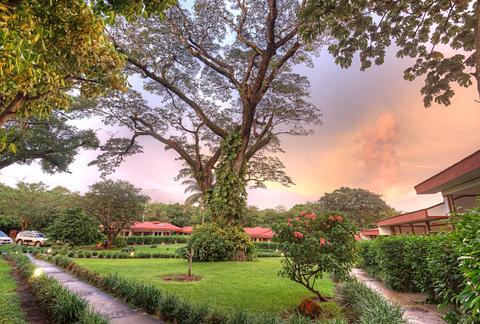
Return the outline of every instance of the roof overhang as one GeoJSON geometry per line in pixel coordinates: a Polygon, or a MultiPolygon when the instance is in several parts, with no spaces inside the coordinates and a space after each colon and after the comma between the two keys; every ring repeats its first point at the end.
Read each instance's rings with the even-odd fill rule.
{"type": "Polygon", "coordinates": [[[465,158],[426,180],[415,186],[416,194],[432,194],[445,191],[451,188],[463,185],[463,184],[468,183],[480,178],[480,149],[465,158]]]}
{"type": "Polygon", "coordinates": [[[445,215],[439,216],[429,216],[426,209],[420,210],[408,213],[402,214],[378,221],[376,224],[380,227],[389,226],[393,226],[407,224],[411,224],[421,222],[429,221],[433,220],[446,219],[449,217],[445,215]]]}

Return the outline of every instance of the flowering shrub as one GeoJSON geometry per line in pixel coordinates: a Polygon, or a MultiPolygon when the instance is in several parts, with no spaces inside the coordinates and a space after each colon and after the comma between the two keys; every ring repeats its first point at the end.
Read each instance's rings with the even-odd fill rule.
{"type": "Polygon", "coordinates": [[[280,247],[284,254],[282,261],[282,268],[279,274],[303,285],[318,296],[321,301],[327,300],[315,287],[315,281],[320,278],[326,273],[330,273],[339,278],[345,278],[348,274],[354,261],[355,249],[355,239],[356,227],[341,215],[329,213],[318,215],[313,212],[300,212],[298,216],[274,227],[280,247]]]}

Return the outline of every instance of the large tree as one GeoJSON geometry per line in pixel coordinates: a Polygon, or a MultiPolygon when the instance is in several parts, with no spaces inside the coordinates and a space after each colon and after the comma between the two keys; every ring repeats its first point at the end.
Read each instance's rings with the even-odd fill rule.
{"type": "Polygon", "coordinates": [[[114,240],[118,235],[122,229],[126,229],[136,221],[141,220],[149,197],[141,193],[141,189],[137,188],[132,184],[127,181],[121,181],[105,180],[91,185],[89,192],[84,195],[84,206],[87,213],[96,218],[103,227],[103,231],[107,237],[107,247],[110,248],[114,240]]]}
{"type": "Polygon", "coordinates": [[[214,170],[222,154],[222,143],[233,133],[237,134],[240,141],[234,152],[233,171],[240,179],[257,187],[264,186],[264,181],[276,181],[287,185],[293,183],[285,173],[283,163],[272,153],[281,152],[280,135],[311,135],[311,126],[319,125],[321,115],[318,109],[308,101],[309,83],[307,78],[294,72],[293,67],[300,62],[309,66],[315,44],[306,47],[298,35],[300,23],[296,16],[302,5],[299,1],[259,1],[197,0],[190,9],[178,5],[166,11],[165,19],[150,18],[131,23],[119,21],[111,31],[111,38],[119,50],[127,56],[129,73],[143,79],[144,90],[150,93],[149,101],[139,92],[132,90],[125,94],[116,92],[99,102],[96,108],[102,112],[106,123],[128,127],[132,133],[131,138],[113,138],[104,147],[105,152],[95,162],[104,171],[112,171],[126,156],[137,153],[142,149],[137,141],[139,137],[148,136],[162,143],[166,149],[173,149],[185,165],[179,176],[193,178],[204,196],[213,189],[215,181],[214,170]]]}
{"type": "Polygon", "coordinates": [[[80,130],[73,126],[68,124],[68,118],[57,113],[53,113],[49,119],[42,119],[33,117],[23,123],[16,120],[7,121],[5,129],[9,135],[5,140],[5,146],[15,145],[14,150],[5,150],[0,156],[0,170],[15,163],[30,165],[32,162],[39,161],[43,171],[48,173],[63,172],[69,172],[68,167],[73,161],[80,149],[94,149],[98,147],[99,142],[94,131],[90,130],[80,130]]]}
{"type": "Polygon", "coordinates": [[[365,189],[357,188],[342,187],[329,193],[325,193],[318,201],[317,205],[322,211],[329,212],[339,212],[346,217],[347,217],[357,226],[361,229],[374,225],[377,220],[396,214],[395,210],[384,201],[379,194],[374,193],[365,189]]]}
{"type": "Polygon", "coordinates": [[[480,2],[472,0],[422,0],[418,1],[400,0],[367,0],[363,1],[345,0],[308,0],[301,15],[303,23],[301,29],[302,36],[308,41],[314,41],[319,34],[329,33],[331,42],[328,50],[335,58],[335,62],[343,67],[349,67],[357,53],[360,60],[362,71],[373,65],[383,65],[388,48],[394,44],[397,57],[408,57],[416,59],[415,63],[404,71],[404,78],[409,81],[419,77],[425,77],[425,84],[421,90],[426,108],[434,101],[447,106],[454,95],[453,85],[457,84],[463,87],[467,87],[473,84],[472,79],[476,81],[478,94],[480,94],[480,2]]]}
{"type": "Polygon", "coordinates": [[[176,2],[171,0],[151,0],[135,1],[113,0],[95,0],[91,1],[79,0],[61,1],[39,0],[2,0],[0,7],[0,127],[14,117],[24,118],[33,115],[43,117],[53,109],[69,107],[72,90],[79,90],[82,95],[95,96],[107,89],[123,89],[125,84],[122,69],[124,65],[123,57],[117,52],[106,35],[106,25],[113,22],[117,14],[132,20],[139,15],[160,14],[168,6],[176,2]]]}

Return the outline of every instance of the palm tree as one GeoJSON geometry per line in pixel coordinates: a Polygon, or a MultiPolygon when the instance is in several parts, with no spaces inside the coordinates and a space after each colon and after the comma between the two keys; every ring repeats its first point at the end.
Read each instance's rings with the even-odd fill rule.
{"type": "Polygon", "coordinates": [[[185,208],[186,207],[190,207],[197,203],[199,203],[198,204],[200,208],[202,220],[202,224],[204,223],[204,219],[205,217],[204,212],[204,208],[203,195],[198,184],[195,180],[189,179],[185,179],[187,180],[182,181],[182,185],[186,185],[187,186],[184,191],[187,195],[187,193],[191,193],[191,195],[187,197],[184,203],[185,208]]]}

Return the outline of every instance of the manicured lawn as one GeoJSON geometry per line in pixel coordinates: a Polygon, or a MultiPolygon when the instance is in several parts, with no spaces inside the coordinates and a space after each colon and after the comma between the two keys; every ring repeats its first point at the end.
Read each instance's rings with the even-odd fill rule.
{"type": "MultiPolygon", "coordinates": [[[[176,250],[177,249],[186,245],[185,243],[179,243],[175,244],[167,244],[163,245],[159,244],[151,245],[135,245],[131,246],[134,247],[136,252],[164,253],[173,254],[174,254],[176,250]]],[[[101,250],[96,250],[99,252],[117,252],[123,250],[120,248],[113,248],[115,249],[101,250]]],[[[91,247],[81,247],[83,248],[81,249],[94,251],[95,250],[93,246],[91,247]]]]}
{"type": "MultiPolygon", "coordinates": [[[[160,277],[167,274],[181,274],[187,272],[187,261],[178,259],[118,259],[113,260],[95,259],[76,259],[77,263],[90,269],[103,273],[117,273],[122,276],[152,284],[181,297],[187,298],[196,303],[207,303],[214,307],[229,311],[243,309],[252,312],[262,312],[277,313],[283,310],[292,310],[306,297],[313,295],[302,286],[288,279],[284,279],[277,276],[280,266],[280,258],[266,258],[253,262],[229,262],[207,263],[193,263],[193,274],[203,276],[202,280],[195,282],[165,282],[160,277]]],[[[322,292],[331,296],[333,292],[333,284],[330,279],[325,278],[318,281],[317,285],[322,292]]]]}
{"type": "Polygon", "coordinates": [[[22,323],[26,323],[24,319],[24,315],[20,307],[18,297],[16,293],[16,283],[10,273],[11,269],[6,260],[0,259],[0,323],[13,323],[17,324],[22,323]]]}

